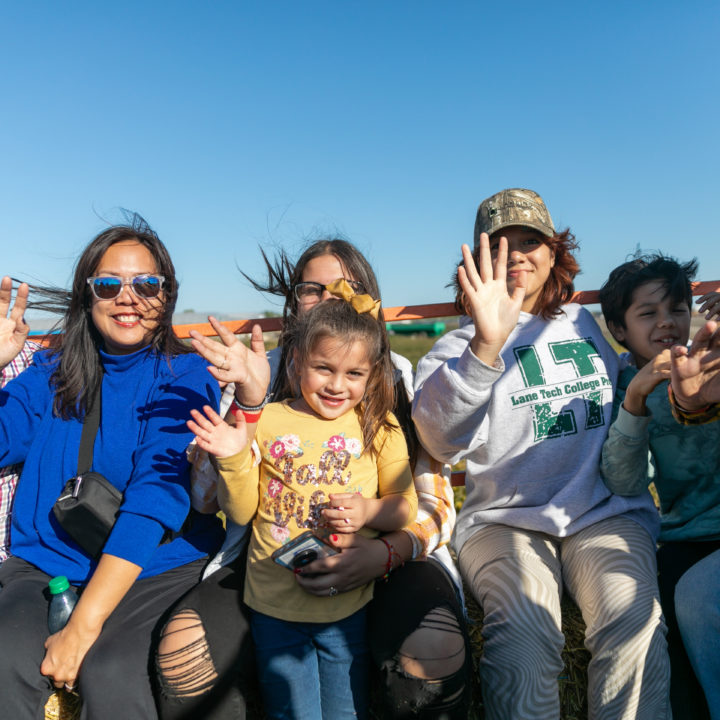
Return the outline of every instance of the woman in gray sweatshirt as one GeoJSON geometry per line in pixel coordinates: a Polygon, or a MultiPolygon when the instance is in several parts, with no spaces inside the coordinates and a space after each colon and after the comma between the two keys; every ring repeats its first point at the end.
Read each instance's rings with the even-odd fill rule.
{"type": "Polygon", "coordinates": [[[477,214],[474,254],[463,245],[463,261],[458,270],[458,309],[465,314],[458,330],[446,334],[418,364],[413,415],[421,441],[437,458],[452,464],[465,459],[467,498],[459,514],[453,541],[462,575],[484,612],[484,652],[480,667],[487,720],[514,718],[559,718],[558,675],[563,669],[560,600],[564,587],[578,603],[587,626],[586,644],[591,653],[588,699],[590,718],[670,718],[668,699],[669,667],[655,571],[655,541],[658,530],[657,512],[647,497],[622,497],[612,494],[602,483],[598,464],[609,421],[619,362],[588,311],[571,303],[573,279],[579,269],[571,251],[577,246],[569,230],[557,233],[542,199],[533,191],[511,188],[482,201],[477,214]]]}

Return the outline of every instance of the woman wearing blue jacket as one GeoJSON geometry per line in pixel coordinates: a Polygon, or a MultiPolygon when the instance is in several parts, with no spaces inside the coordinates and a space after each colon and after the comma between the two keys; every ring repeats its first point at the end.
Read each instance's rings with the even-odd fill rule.
{"type": "MultiPolygon", "coordinates": [[[[25,462],[14,500],[11,557],[0,567],[0,705],[6,718],[40,718],[52,687],[78,690],[83,699],[82,718],[156,718],[148,673],[148,660],[154,630],[166,608],[198,581],[206,556],[216,550],[223,533],[215,516],[190,516],[188,463],[184,451],[192,436],[185,424],[191,410],[207,403],[217,407],[219,389],[202,359],[190,353],[173,333],[171,320],[178,288],[172,263],[164,245],[142,219],[135,217],[130,225],[112,226],[92,240],[78,260],[58,346],[35,355],[33,365],[0,392],[0,465],[25,462]],[[99,397],[101,411],[92,467],[122,493],[122,503],[102,553],[96,560],[71,539],[55,518],[53,507],[68,479],[76,475],[83,419],[99,397]],[[66,627],[48,637],[46,588],[49,578],[64,574],[79,591],[79,600],[66,627]]],[[[6,276],[0,286],[0,368],[13,359],[28,332],[22,317],[29,289],[22,284],[8,317],[12,282],[6,276]]]]}

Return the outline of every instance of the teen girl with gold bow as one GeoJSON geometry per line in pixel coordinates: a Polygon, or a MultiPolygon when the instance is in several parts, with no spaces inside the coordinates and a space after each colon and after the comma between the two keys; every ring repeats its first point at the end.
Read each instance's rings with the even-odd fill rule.
{"type": "Polygon", "coordinates": [[[332,586],[326,598],[304,593],[289,570],[273,561],[271,554],[305,531],[324,528],[332,533],[360,531],[372,534],[397,530],[415,518],[417,503],[405,439],[391,411],[393,403],[393,378],[389,350],[379,316],[379,304],[368,295],[357,295],[348,282],[340,278],[325,289],[341,301],[320,303],[300,318],[292,336],[286,386],[278,399],[258,412],[236,411],[237,426],[230,426],[208,407],[203,415],[195,411],[189,424],[201,448],[215,455],[221,479],[218,493],[221,507],[230,519],[243,525],[253,520],[243,601],[251,608],[251,623],[265,708],[271,718],[364,718],[368,715],[367,686],[368,667],[364,608],[372,597],[372,583],[341,594],[332,586]]]}

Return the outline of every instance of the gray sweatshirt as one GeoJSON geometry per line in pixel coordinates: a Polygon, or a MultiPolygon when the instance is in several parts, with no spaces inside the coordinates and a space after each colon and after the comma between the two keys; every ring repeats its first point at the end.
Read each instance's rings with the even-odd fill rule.
{"type": "Polygon", "coordinates": [[[608,517],[626,515],[639,523],[656,539],[659,526],[658,515],[649,496],[623,497],[614,494],[603,484],[599,466],[601,451],[610,423],[618,360],[589,312],[579,305],[566,305],[562,314],[550,321],[524,312],[502,350],[496,367],[490,367],[477,358],[469,347],[475,329],[469,317],[462,318],[460,328],[445,335],[418,364],[413,414],[421,442],[438,460],[453,463],[466,459],[466,499],[458,517],[453,543],[458,552],[470,534],[487,525],[497,523],[543,532],[554,537],[565,537],[608,517]]]}

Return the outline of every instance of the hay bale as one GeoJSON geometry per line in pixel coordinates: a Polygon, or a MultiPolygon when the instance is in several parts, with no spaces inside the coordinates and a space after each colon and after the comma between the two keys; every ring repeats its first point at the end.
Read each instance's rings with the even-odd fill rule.
{"type": "Polygon", "coordinates": [[[77,720],[80,715],[80,711],[82,703],[80,697],[76,694],[69,693],[62,688],[53,692],[50,696],[45,707],[45,720],[77,720]]]}
{"type": "MultiPolygon", "coordinates": [[[[561,603],[562,617],[562,630],[565,637],[565,646],[562,653],[564,668],[558,679],[559,683],[561,720],[585,720],[587,716],[587,667],[591,656],[584,645],[585,625],[579,610],[573,601],[566,594],[561,603]]],[[[469,620],[468,629],[472,647],[472,659],[474,668],[472,709],[468,720],[482,720],[484,716],[478,668],[483,646],[482,629],[483,613],[466,587],[465,592],[469,620]]]]}
{"type": "Polygon", "coordinates": [[[584,644],[585,633],[586,627],[580,611],[574,602],[569,596],[565,595],[561,604],[562,614],[562,630],[565,636],[565,644],[562,654],[564,665],[563,673],[559,679],[561,707],[561,719],[566,720],[584,720],[588,717],[587,696],[587,669],[590,658],[590,654],[584,644]]]}
{"type": "MultiPolygon", "coordinates": [[[[562,628],[566,641],[562,655],[564,663],[564,668],[559,680],[561,720],[585,720],[587,716],[587,666],[590,656],[584,645],[585,626],[578,608],[570,598],[565,596],[562,602],[562,628]]],[[[468,630],[472,647],[473,676],[472,703],[467,720],[483,720],[484,716],[479,678],[478,665],[482,653],[483,641],[481,632],[483,615],[482,611],[466,588],[465,589],[469,621],[468,630]]],[[[79,697],[64,690],[57,690],[50,697],[45,708],[45,720],[77,720],[80,715],[81,701],[79,697]]],[[[254,686],[248,694],[248,716],[259,720],[266,717],[260,701],[259,687],[254,686]]],[[[371,712],[371,717],[378,718],[378,714],[371,712]]]]}

